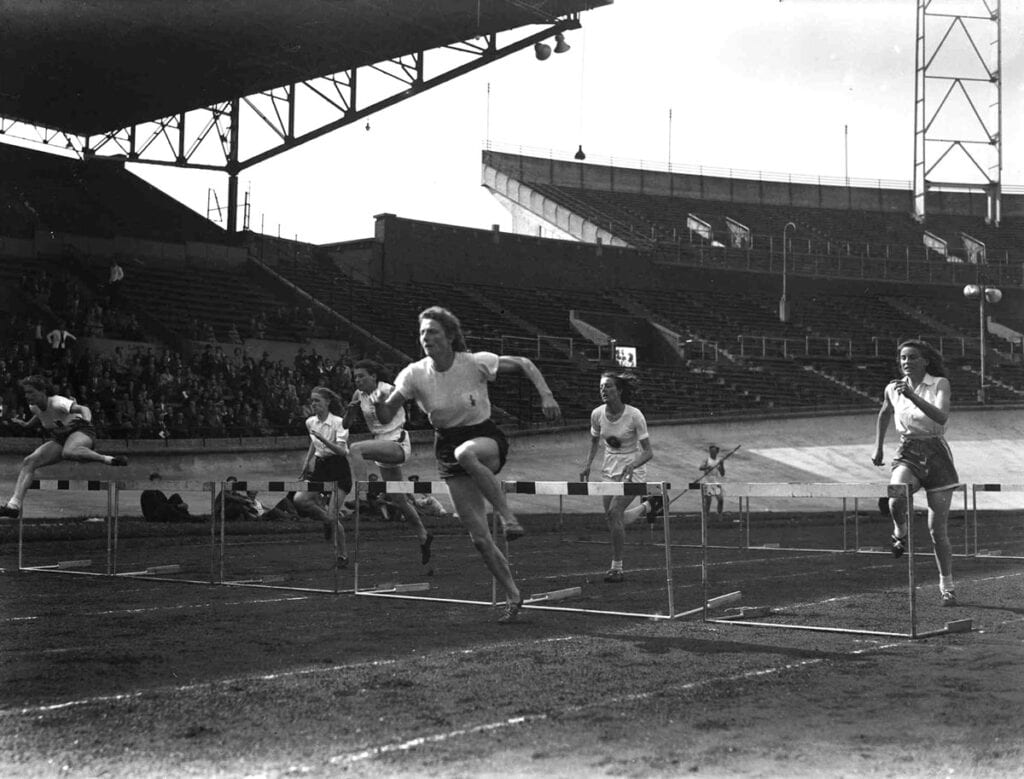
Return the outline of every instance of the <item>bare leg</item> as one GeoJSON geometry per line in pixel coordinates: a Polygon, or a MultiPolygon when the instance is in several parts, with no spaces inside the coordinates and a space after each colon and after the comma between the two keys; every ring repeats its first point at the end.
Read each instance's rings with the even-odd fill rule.
{"type": "Polygon", "coordinates": [[[492,505],[499,515],[507,535],[518,537],[522,534],[522,527],[508,505],[506,496],[495,473],[500,466],[500,457],[497,444],[492,438],[475,438],[462,444],[454,451],[457,461],[471,478],[479,493],[492,505]]]}
{"type": "Polygon", "coordinates": [[[326,531],[331,530],[331,536],[336,542],[338,554],[343,557],[347,557],[347,547],[344,529],[338,517],[338,508],[344,500],[346,494],[340,491],[333,493],[327,509],[320,504],[318,492],[297,492],[293,502],[299,511],[311,515],[323,523],[326,531]]]}
{"type": "MultiPolygon", "coordinates": [[[[388,496],[397,506],[416,533],[420,544],[425,543],[429,535],[413,502],[405,494],[393,494],[388,496]]],[[[387,481],[400,481],[405,480],[400,466],[380,465],[381,478],[387,481]]]]}
{"type": "Polygon", "coordinates": [[[29,486],[33,480],[37,469],[59,462],[62,458],[62,447],[54,441],[46,441],[23,460],[16,482],[14,490],[8,504],[12,508],[20,508],[29,486]]]}
{"type": "MultiPolygon", "coordinates": [[[[893,535],[899,538],[904,538],[908,532],[904,521],[907,515],[907,504],[902,498],[889,498],[889,511],[894,524],[893,535]]],[[[919,486],[919,482],[909,468],[901,465],[892,471],[890,484],[908,484],[912,490],[919,486]]]]}
{"type": "Polygon", "coordinates": [[[69,436],[64,444],[62,453],[63,459],[81,462],[100,462],[110,465],[114,459],[111,455],[104,455],[93,450],[94,442],[93,438],[84,432],[74,432],[69,436]]]}
{"type": "Polygon", "coordinates": [[[953,493],[951,489],[928,493],[928,526],[933,543],[934,553],[940,576],[947,577],[952,576],[952,548],[948,535],[948,514],[953,493]]]}
{"type": "Polygon", "coordinates": [[[521,593],[514,580],[508,561],[495,543],[487,524],[485,501],[472,477],[460,475],[447,480],[449,491],[455,507],[461,521],[469,533],[474,545],[480,554],[488,568],[506,594],[507,602],[516,603],[521,599],[521,593]]]}
{"type": "Polygon", "coordinates": [[[605,511],[611,538],[612,556],[613,561],[622,561],[623,557],[625,537],[625,510],[633,500],[633,496],[605,496],[605,511]]]}

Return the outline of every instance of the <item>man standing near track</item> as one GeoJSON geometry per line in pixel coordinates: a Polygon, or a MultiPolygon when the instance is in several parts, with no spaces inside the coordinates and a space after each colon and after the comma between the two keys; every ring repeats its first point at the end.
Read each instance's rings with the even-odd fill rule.
{"type": "MultiPolygon", "coordinates": [[[[699,466],[704,475],[704,479],[707,483],[720,485],[725,479],[725,473],[724,457],[720,456],[720,448],[713,443],[708,445],[708,455],[699,466]]],[[[716,492],[718,518],[722,520],[724,499],[720,487],[716,492]]],[[[710,494],[705,494],[703,498],[704,512],[709,514],[711,498],[710,494]]]]}

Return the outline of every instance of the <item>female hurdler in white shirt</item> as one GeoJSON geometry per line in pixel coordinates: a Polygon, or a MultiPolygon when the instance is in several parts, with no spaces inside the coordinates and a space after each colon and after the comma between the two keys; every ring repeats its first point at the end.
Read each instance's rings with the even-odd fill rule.
{"type": "Polygon", "coordinates": [[[48,383],[42,376],[30,376],[19,382],[33,416],[28,421],[12,420],[19,425],[27,428],[39,423],[50,437],[23,460],[11,498],[4,506],[0,506],[0,517],[17,518],[20,513],[25,494],[33,480],[36,470],[64,460],[101,463],[113,466],[128,466],[127,457],[106,455],[93,451],[97,434],[92,424],[91,410],[72,399],[58,395],[48,395],[48,383]]]}
{"type": "Polygon", "coordinates": [[[459,321],[450,311],[434,305],[419,314],[419,339],[426,357],[403,368],[396,379],[394,392],[376,404],[377,419],[386,424],[408,400],[415,400],[426,413],[435,431],[435,453],[440,477],[446,481],[456,511],[489,569],[506,593],[506,606],[498,622],[514,622],[522,606],[523,599],[505,557],[495,543],[487,526],[485,501],[490,502],[501,518],[506,538],[510,540],[523,535],[523,529],[510,508],[496,475],[505,464],[509,444],[502,431],[490,418],[491,408],[487,385],[500,372],[521,371],[531,380],[540,395],[544,416],[552,422],[560,417],[559,407],[539,370],[529,358],[468,351],[459,321]]]}
{"type": "MultiPolygon", "coordinates": [[[[953,491],[959,480],[950,450],[944,436],[951,400],[950,386],[940,354],[924,341],[908,339],[897,348],[897,362],[902,378],[890,382],[885,389],[883,402],[877,418],[873,464],[883,465],[883,445],[889,421],[894,418],[900,442],[892,467],[890,484],[909,484],[913,492],[924,486],[928,504],[928,524],[939,574],[943,606],[957,606],[952,574],[952,551],[947,530],[947,520],[953,491]]],[[[895,499],[889,499],[889,510],[893,519],[892,552],[897,558],[905,552],[906,526],[901,523],[907,507],[895,499]]]]}
{"type": "MultiPolygon", "coordinates": [[[[654,457],[644,414],[628,403],[632,399],[633,383],[631,377],[608,371],[602,375],[599,387],[602,404],[591,412],[591,443],[588,455],[580,476],[581,480],[588,481],[593,460],[602,441],[605,449],[602,471],[603,480],[617,482],[646,481],[646,464],[654,457]]],[[[612,552],[611,566],[605,577],[605,582],[618,583],[624,582],[623,553],[625,538],[625,526],[640,517],[655,513],[663,506],[661,496],[649,496],[636,507],[626,511],[634,496],[604,496],[603,504],[611,536],[612,552]]]]}

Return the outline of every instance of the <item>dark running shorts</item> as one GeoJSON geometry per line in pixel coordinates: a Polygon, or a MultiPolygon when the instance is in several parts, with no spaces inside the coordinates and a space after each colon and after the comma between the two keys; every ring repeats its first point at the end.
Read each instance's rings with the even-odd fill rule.
{"type": "Polygon", "coordinates": [[[66,426],[56,427],[49,431],[51,440],[63,446],[72,433],[83,433],[90,437],[91,443],[95,443],[97,436],[97,431],[91,424],[83,421],[76,421],[66,426]]]}
{"type": "Polygon", "coordinates": [[[506,462],[509,445],[506,436],[491,419],[479,424],[435,430],[435,454],[439,477],[445,479],[460,475],[466,475],[466,472],[458,462],[455,456],[455,449],[465,442],[477,438],[491,438],[497,443],[499,452],[499,472],[506,462]]]}
{"type": "Polygon", "coordinates": [[[328,457],[315,457],[314,467],[308,481],[323,482],[337,482],[341,489],[347,493],[352,490],[352,475],[347,456],[336,455],[328,457]]]}
{"type": "Polygon", "coordinates": [[[902,438],[896,456],[891,464],[893,468],[902,465],[910,469],[926,491],[938,491],[950,489],[960,482],[948,444],[943,437],[929,437],[927,438],[902,438]]]}

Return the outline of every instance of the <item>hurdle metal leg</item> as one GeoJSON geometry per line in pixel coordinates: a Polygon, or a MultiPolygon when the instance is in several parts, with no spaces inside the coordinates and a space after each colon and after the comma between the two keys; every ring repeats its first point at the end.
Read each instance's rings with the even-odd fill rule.
{"type": "MultiPolygon", "coordinates": [[[[658,492],[664,501],[663,507],[667,602],[667,613],[654,613],[618,611],[578,607],[548,605],[552,602],[572,595],[552,597],[553,593],[542,593],[526,599],[525,608],[532,609],[661,620],[670,620],[681,616],[694,615],[694,610],[677,614],[673,588],[671,540],[672,535],[667,496],[671,485],[666,482],[649,483],[587,482],[502,482],[505,493],[559,496],[566,495],[641,495],[658,492]]],[[[357,588],[356,594],[375,597],[415,599],[422,601],[494,606],[498,603],[497,586],[492,576],[492,589],[490,602],[486,601],[406,594],[392,589],[386,591],[357,588]]],[[[373,490],[393,493],[431,492],[444,486],[442,482],[373,482],[373,490]]],[[[555,591],[556,594],[582,592],[582,588],[571,588],[555,591]]],[[[498,533],[497,518],[491,518],[492,533],[498,533]]],[[[708,605],[705,597],[702,608],[708,605]]]]}
{"type": "MultiPolygon", "coordinates": [[[[907,545],[906,549],[909,617],[909,631],[905,633],[900,632],[771,622],[707,617],[706,612],[704,618],[707,622],[748,626],[895,637],[915,639],[970,630],[970,620],[959,620],[945,624],[944,628],[921,633],[918,629],[918,621],[916,595],[916,555],[914,551],[914,515],[913,496],[908,484],[835,484],[814,485],[780,484],[730,484],[730,488],[748,496],[767,497],[827,497],[833,494],[838,497],[844,492],[864,497],[883,492],[890,498],[903,499],[907,524],[907,545]]],[[[707,600],[709,575],[708,546],[705,542],[702,552],[702,578],[705,600],[707,600]]],[[[702,538],[706,540],[707,515],[702,512],[702,538]]]]}

